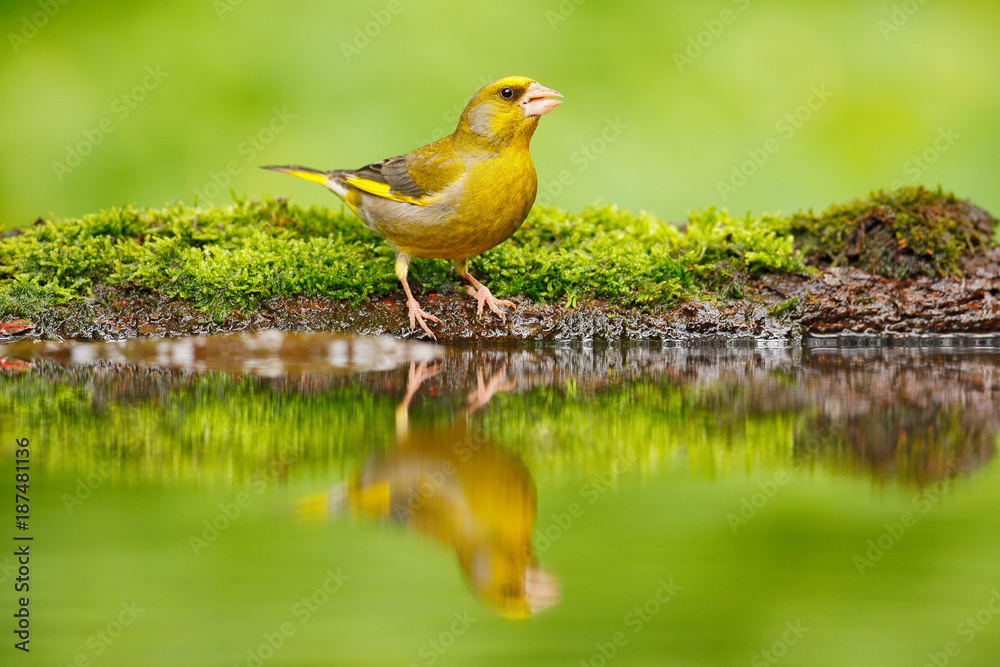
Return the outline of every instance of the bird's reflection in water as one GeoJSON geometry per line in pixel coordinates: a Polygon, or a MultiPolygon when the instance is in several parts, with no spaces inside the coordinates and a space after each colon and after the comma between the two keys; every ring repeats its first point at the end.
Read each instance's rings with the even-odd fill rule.
{"type": "Polygon", "coordinates": [[[526,618],[559,602],[562,588],[556,577],[540,568],[531,548],[531,534],[536,515],[536,491],[530,473],[518,456],[490,442],[467,424],[466,415],[487,403],[494,392],[508,387],[502,370],[486,382],[480,373],[477,389],[469,395],[466,407],[449,426],[411,426],[408,409],[422,382],[441,370],[424,363],[410,368],[407,391],[396,412],[396,446],[369,459],[351,479],[333,491],[305,499],[300,506],[302,516],[308,518],[332,510],[391,520],[432,537],[455,551],[468,584],[484,605],[507,618],[526,618]]]}

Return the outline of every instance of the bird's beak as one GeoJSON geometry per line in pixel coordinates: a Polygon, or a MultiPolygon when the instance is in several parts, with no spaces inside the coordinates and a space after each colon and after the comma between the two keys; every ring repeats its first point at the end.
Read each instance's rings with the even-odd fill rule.
{"type": "Polygon", "coordinates": [[[524,595],[531,614],[536,614],[559,603],[562,599],[561,588],[561,583],[558,577],[536,566],[529,566],[525,572],[523,583],[524,595]]]}
{"type": "Polygon", "coordinates": [[[562,100],[548,99],[554,96],[563,97],[559,92],[545,87],[535,82],[530,86],[521,99],[520,104],[526,117],[545,115],[557,106],[561,104],[562,100]]]}

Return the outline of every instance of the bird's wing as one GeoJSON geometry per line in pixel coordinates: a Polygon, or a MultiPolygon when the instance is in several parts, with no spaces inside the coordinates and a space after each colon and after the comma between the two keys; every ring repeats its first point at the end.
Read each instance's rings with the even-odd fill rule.
{"type": "Polygon", "coordinates": [[[373,195],[396,201],[420,205],[424,205],[429,194],[414,182],[406,166],[406,156],[398,156],[374,163],[345,174],[344,179],[348,185],[373,195]]]}
{"type": "Polygon", "coordinates": [[[423,206],[433,203],[433,196],[442,191],[459,177],[464,170],[461,159],[452,158],[442,140],[405,155],[386,159],[350,172],[343,172],[344,181],[350,186],[376,196],[395,201],[423,206]]]}

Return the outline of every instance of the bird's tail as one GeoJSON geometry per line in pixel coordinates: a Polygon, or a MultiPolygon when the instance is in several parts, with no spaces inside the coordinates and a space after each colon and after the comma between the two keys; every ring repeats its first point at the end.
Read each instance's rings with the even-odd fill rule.
{"type": "Polygon", "coordinates": [[[344,172],[332,171],[325,172],[301,166],[287,165],[289,166],[264,166],[260,168],[286,173],[323,185],[346,202],[350,208],[356,212],[356,203],[348,196],[349,190],[342,177],[344,172]]]}
{"type": "Polygon", "coordinates": [[[347,487],[345,482],[326,492],[319,493],[304,497],[297,501],[294,510],[295,518],[300,521],[313,521],[327,518],[331,516],[343,513],[347,508],[347,487]]]}
{"type": "Polygon", "coordinates": [[[331,180],[329,173],[301,166],[288,165],[286,166],[262,166],[261,168],[285,173],[302,178],[306,180],[328,186],[331,180]]]}

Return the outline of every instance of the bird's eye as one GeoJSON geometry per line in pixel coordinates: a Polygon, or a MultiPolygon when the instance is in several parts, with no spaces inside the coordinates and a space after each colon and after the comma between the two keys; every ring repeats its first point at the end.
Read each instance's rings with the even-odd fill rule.
{"type": "Polygon", "coordinates": [[[513,89],[509,87],[505,87],[500,90],[500,95],[505,99],[511,99],[513,96],[513,89]]]}

